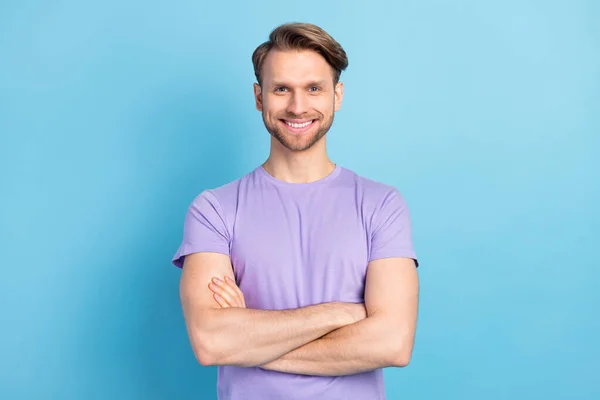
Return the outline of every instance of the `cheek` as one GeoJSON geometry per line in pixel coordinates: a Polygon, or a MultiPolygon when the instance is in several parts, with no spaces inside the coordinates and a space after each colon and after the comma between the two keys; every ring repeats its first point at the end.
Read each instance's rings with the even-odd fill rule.
{"type": "Polygon", "coordinates": [[[319,98],[319,99],[318,103],[315,103],[315,109],[326,115],[326,114],[330,113],[334,110],[336,105],[335,103],[335,99],[331,97],[328,96],[326,97],[319,98]]]}
{"type": "Polygon", "coordinates": [[[272,115],[276,115],[282,112],[285,112],[286,108],[286,102],[281,100],[283,99],[274,98],[276,99],[270,98],[264,98],[263,105],[263,110],[269,114],[272,115]]]}

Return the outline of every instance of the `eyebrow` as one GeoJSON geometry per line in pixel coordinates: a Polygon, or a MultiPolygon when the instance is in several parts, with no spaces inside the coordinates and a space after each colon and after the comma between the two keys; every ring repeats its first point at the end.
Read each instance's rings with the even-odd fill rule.
{"type": "MultiPolygon", "coordinates": [[[[325,80],[314,80],[316,81],[311,81],[305,84],[306,87],[319,86],[324,86],[326,82],[325,80]]],[[[276,87],[283,86],[287,87],[292,86],[294,86],[282,81],[273,81],[272,86],[276,87]]]]}

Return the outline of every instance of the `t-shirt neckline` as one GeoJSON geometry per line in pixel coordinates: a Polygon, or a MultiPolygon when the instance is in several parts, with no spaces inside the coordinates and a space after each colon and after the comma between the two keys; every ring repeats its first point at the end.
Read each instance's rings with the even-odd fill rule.
{"type": "Polygon", "coordinates": [[[270,174],[264,169],[263,165],[260,165],[257,169],[260,175],[268,181],[276,185],[284,187],[295,188],[306,188],[310,187],[324,184],[329,182],[336,178],[341,172],[342,168],[339,164],[335,164],[334,170],[328,175],[318,180],[306,183],[295,183],[284,181],[274,177],[270,174]]]}

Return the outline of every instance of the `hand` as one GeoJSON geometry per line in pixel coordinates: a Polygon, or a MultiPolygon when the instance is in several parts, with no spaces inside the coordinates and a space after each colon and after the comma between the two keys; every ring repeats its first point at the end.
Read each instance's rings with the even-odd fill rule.
{"type": "Polygon", "coordinates": [[[213,292],[213,297],[222,308],[237,307],[246,308],[244,296],[242,292],[233,280],[226,276],[225,275],[224,280],[214,277],[209,285],[209,289],[213,292]]]}

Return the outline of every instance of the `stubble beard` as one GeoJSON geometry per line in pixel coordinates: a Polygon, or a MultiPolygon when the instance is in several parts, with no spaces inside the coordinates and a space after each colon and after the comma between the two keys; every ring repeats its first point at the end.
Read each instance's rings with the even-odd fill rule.
{"type": "MultiPolygon", "coordinates": [[[[277,123],[281,120],[278,117],[276,124],[271,124],[266,118],[263,110],[262,115],[264,124],[268,132],[284,147],[292,151],[304,151],[309,149],[317,143],[329,130],[333,124],[334,116],[333,110],[328,118],[326,120],[323,115],[316,119],[319,121],[319,129],[309,138],[307,138],[302,135],[295,136],[286,132],[284,127],[282,127],[277,123]]],[[[300,119],[299,117],[287,115],[286,118],[293,119],[300,119]]]]}

